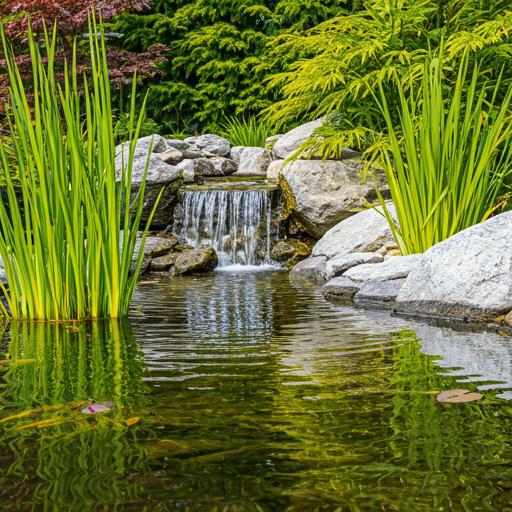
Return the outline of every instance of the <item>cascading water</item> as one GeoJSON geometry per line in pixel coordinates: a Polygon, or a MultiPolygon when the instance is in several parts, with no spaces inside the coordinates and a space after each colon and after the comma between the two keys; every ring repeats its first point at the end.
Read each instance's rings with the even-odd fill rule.
{"type": "Polygon", "coordinates": [[[226,267],[234,264],[253,265],[270,264],[271,224],[271,202],[268,188],[233,189],[206,189],[184,190],[182,201],[182,217],[174,226],[174,233],[194,247],[204,244],[210,244],[216,251],[219,258],[219,267],[226,267]]]}

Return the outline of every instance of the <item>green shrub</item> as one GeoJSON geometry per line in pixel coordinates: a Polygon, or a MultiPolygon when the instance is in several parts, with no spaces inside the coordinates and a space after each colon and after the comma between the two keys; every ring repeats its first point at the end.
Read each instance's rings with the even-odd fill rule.
{"type": "MultiPolygon", "coordinates": [[[[73,63],[65,63],[63,87],[57,84],[55,71],[56,31],[51,38],[46,34],[46,64],[33,34],[29,33],[28,41],[34,73],[32,110],[12,52],[2,31],[2,37],[9,75],[12,86],[10,93],[13,108],[10,114],[10,128],[22,191],[24,216],[20,212],[11,177],[10,160],[4,146],[0,143],[0,156],[7,184],[9,206],[0,203],[0,250],[9,283],[9,293],[4,289],[13,319],[59,320],[125,316],[128,311],[142,260],[146,229],[139,254],[137,272],[130,277],[130,270],[142,208],[145,185],[144,179],[134,203],[130,209],[131,170],[135,145],[130,146],[130,155],[117,182],[116,177],[112,106],[104,37],[90,39],[91,72],[80,89],[75,47],[73,63]],[[131,209],[136,212],[135,218],[129,218],[131,209]]],[[[144,116],[144,107],[134,128],[135,104],[132,100],[129,131],[131,141],[138,138],[144,116]]],[[[89,33],[98,33],[100,28],[90,22],[89,33]]],[[[135,75],[131,97],[135,99],[135,75]]]]}
{"type": "Polygon", "coordinates": [[[383,151],[386,172],[399,223],[395,224],[379,194],[380,200],[402,254],[420,253],[460,231],[485,220],[490,213],[505,178],[512,168],[512,121],[507,111],[512,101],[512,86],[508,90],[504,99],[497,102],[496,95],[500,85],[499,81],[492,89],[477,84],[481,68],[476,64],[471,79],[467,85],[468,54],[462,58],[450,99],[446,101],[446,91],[443,84],[443,54],[439,57],[426,60],[421,88],[410,87],[407,95],[399,82],[397,87],[400,105],[400,127],[396,127],[387,104],[386,95],[381,85],[379,106],[387,124],[393,160],[387,151],[383,151]]]}

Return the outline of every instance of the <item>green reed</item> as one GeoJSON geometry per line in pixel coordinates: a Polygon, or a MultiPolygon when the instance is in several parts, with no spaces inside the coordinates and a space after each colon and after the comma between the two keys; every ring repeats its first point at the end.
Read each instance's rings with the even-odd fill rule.
{"type": "MultiPolygon", "coordinates": [[[[10,205],[0,204],[0,250],[9,283],[9,291],[4,290],[13,319],[55,320],[126,316],[128,312],[142,260],[144,243],[154,210],[144,232],[135,273],[130,271],[142,209],[145,186],[145,178],[134,201],[130,206],[131,175],[135,144],[130,144],[129,156],[121,172],[116,172],[112,103],[103,28],[90,20],[90,34],[102,33],[100,37],[90,37],[91,70],[88,76],[79,76],[75,41],[72,63],[56,64],[57,31],[50,36],[45,32],[45,62],[32,31],[28,36],[33,73],[32,94],[25,88],[12,51],[2,31],[2,39],[11,86],[10,94],[12,107],[8,116],[10,138],[19,170],[24,215],[18,206],[10,170],[12,164],[4,144],[0,144],[0,157],[5,176],[10,205]],[[63,85],[57,81],[57,74],[64,72],[63,85]]],[[[136,76],[134,76],[129,130],[132,141],[137,139],[144,119],[145,100],[135,125],[136,76]]],[[[8,311],[1,305],[2,314],[8,317],[8,311]]]]}
{"type": "Polygon", "coordinates": [[[401,107],[400,126],[396,128],[388,108],[384,92],[381,87],[381,101],[375,98],[385,118],[389,133],[392,157],[387,151],[383,152],[386,174],[397,213],[398,225],[394,221],[379,193],[380,199],[396,240],[403,254],[421,253],[458,232],[485,220],[491,212],[504,179],[512,167],[512,123],[508,110],[512,100],[512,87],[500,102],[497,97],[500,81],[493,88],[478,85],[480,69],[476,64],[471,79],[467,82],[468,64],[467,54],[461,61],[456,81],[451,88],[449,99],[443,73],[443,55],[426,60],[422,86],[417,90],[411,85],[408,91],[398,82],[398,91],[401,107]]]}

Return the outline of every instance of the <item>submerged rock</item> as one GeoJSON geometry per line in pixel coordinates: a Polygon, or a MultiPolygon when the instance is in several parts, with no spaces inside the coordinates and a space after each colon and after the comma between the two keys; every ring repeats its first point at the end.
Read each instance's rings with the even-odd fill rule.
{"type": "MultiPolygon", "coordinates": [[[[279,182],[284,193],[284,208],[287,213],[298,220],[312,236],[320,237],[343,220],[355,215],[354,209],[365,207],[368,202],[374,201],[377,197],[374,184],[368,172],[366,182],[361,181],[360,172],[363,166],[362,162],[344,161],[297,160],[283,167],[279,175],[279,182]]],[[[377,171],[379,189],[384,197],[389,196],[389,189],[383,178],[383,174],[377,171]]]]}
{"type": "Polygon", "coordinates": [[[346,271],[343,275],[357,282],[376,282],[393,280],[407,277],[409,273],[415,270],[419,265],[423,256],[422,254],[407,255],[409,256],[396,257],[380,263],[358,265],[346,271]]]}
{"type": "Polygon", "coordinates": [[[456,234],[426,251],[416,269],[409,275],[396,300],[396,307],[399,311],[417,314],[444,317],[479,319],[494,318],[509,313],[512,309],[512,212],[506,212],[456,234]]]}
{"type": "Polygon", "coordinates": [[[291,270],[289,276],[290,280],[306,280],[316,282],[326,282],[325,272],[327,260],[324,256],[319,256],[317,257],[313,257],[307,258],[296,265],[291,270]]]}
{"type": "MultiPolygon", "coordinates": [[[[326,233],[313,248],[312,256],[324,255],[328,258],[336,258],[350,253],[361,252],[376,252],[387,247],[397,247],[387,220],[379,211],[382,208],[378,207],[377,209],[369,209],[356,214],[340,222],[326,233]]],[[[387,207],[392,216],[397,215],[393,203],[388,203],[387,207]]]]}
{"type": "Polygon", "coordinates": [[[368,264],[381,263],[384,259],[382,256],[376,253],[368,252],[355,252],[338,256],[329,260],[326,265],[326,278],[331,279],[335,277],[340,276],[347,270],[353,267],[364,264],[368,264]]]}
{"type": "Polygon", "coordinates": [[[343,276],[335,278],[331,280],[322,287],[321,291],[325,298],[349,298],[354,296],[358,292],[361,287],[361,284],[355,282],[350,279],[343,276]]]}
{"type": "Polygon", "coordinates": [[[241,154],[237,172],[234,174],[237,176],[266,176],[268,168],[271,162],[270,152],[266,149],[258,147],[246,147],[241,154]]]}
{"type": "Polygon", "coordinates": [[[213,247],[206,245],[202,245],[201,247],[194,249],[186,250],[179,255],[175,262],[173,273],[174,276],[184,275],[188,274],[209,272],[215,269],[218,265],[218,257],[213,247]]]}

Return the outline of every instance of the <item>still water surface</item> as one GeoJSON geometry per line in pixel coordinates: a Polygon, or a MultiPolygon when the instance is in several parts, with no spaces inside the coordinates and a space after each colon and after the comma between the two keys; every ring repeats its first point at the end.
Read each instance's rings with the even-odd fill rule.
{"type": "Polygon", "coordinates": [[[316,287],[291,287],[286,272],[268,271],[251,273],[221,272],[207,276],[172,279],[165,277],[138,286],[131,322],[72,325],[13,325],[5,332],[1,353],[10,355],[11,362],[0,366],[0,511],[49,511],[317,512],[349,512],[512,511],[512,403],[506,400],[512,388],[511,341],[497,334],[457,332],[390,316],[388,312],[366,312],[348,305],[326,303],[316,287]],[[483,390],[486,398],[480,403],[440,406],[431,392],[460,387],[483,390]],[[100,415],[81,414],[88,398],[117,403],[114,411],[100,415]]]}

